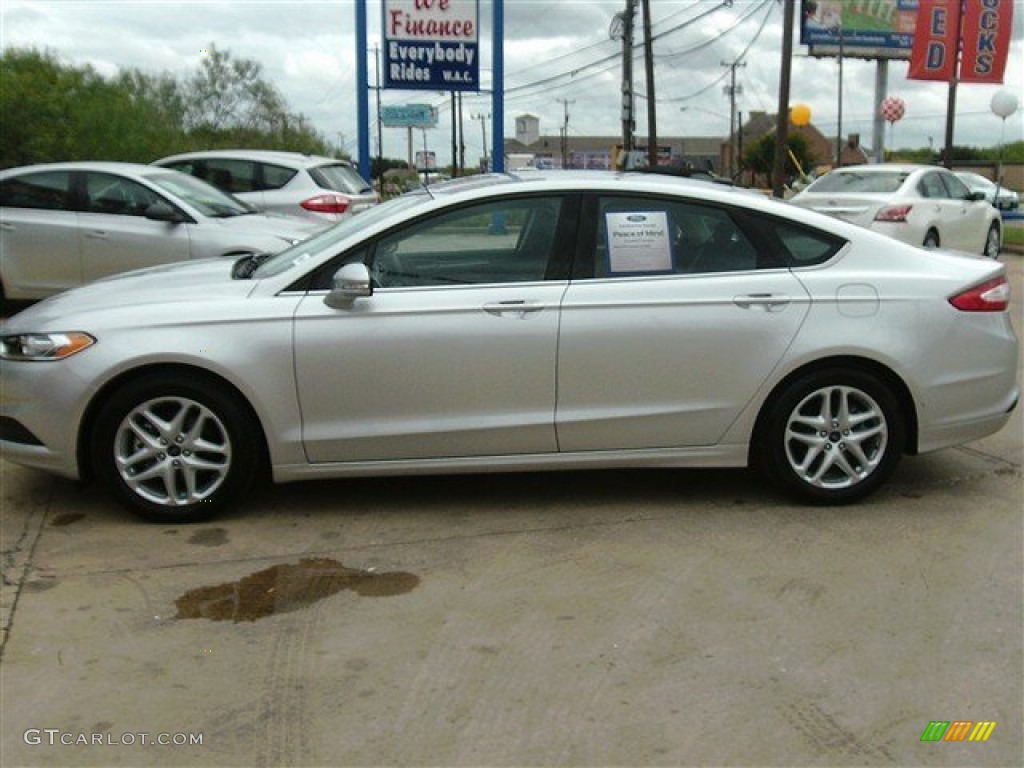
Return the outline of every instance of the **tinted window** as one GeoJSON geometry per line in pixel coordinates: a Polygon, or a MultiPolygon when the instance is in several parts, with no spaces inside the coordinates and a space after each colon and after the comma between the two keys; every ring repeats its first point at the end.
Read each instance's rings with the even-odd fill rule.
{"type": "Polygon", "coordinates": [[[161,200],[155,192],[134,181],[110,174],[90,172],[86,174],[86,210],[92,213],[143,216],[150,205],[161,200]]]}
{"type": "Polygon", "coordinates": [[[297,174],[296,170],[277,165],[265,164],[260,164],[262,175],[262,189],[276,190],[284,186],[297,174]]]}
{"type": "Polygon", "coordinates": [[[956,199],[966,199],[970,193],[969,188],[965,185],[961,179],[957,178],[954,174],[948,173],[944,173],[940,175],[950,197],[956,199]]]}
{"type": "Polygon", "coordinates": [[[72,210],[70,188],[70,171],[47,171],[47,172],[31,173],[6,179],[0,185],[0,205],[7,207],[14,207],[53,210],[72,210]]]}
{"type": "Polygon", "coordinates": [[[371,271],[375,284],[380,287],[440,286],[537,281],[545,279],[555,240],[561,204],[561,198],[528,198],[499,201],[459,209],[420,222],[378,241],[372,256],[371,271]]]}
{"type": "Polygon", "coordinates": [[[156,171],[145,176],[146,180],[163,190],[188,203],[204,215],[214,217],[228,217],[250,213],[252,209],[236,199],[212,186],[193,177],[177,173],[156,171]]]}
{"type": "Polygon", "coordinates": [[[756,249],[727,210],[697,203],[645,197],[613,197],[601,199],[599,204],[594,259],[594,273],[597,278],[649,274],[679,274],[734,271],[756,269],[758,260],[756,249]]]}
{"type": "Polygon", "coordinates": [[[949,198],[949,193],[938,173],[930,172],[923,176],[918,186],[919,191],[922,197],[931,198],[949,198]]]}
{"type": "Polygon", "coordinates": [[[309,173],[317,185],[322,188],[351,194],[368,193],[372,191],[372,187],[363,179],[355,169],[347,165],[341,163],[333,165],[327,165],[309,169],[309,173]]]}

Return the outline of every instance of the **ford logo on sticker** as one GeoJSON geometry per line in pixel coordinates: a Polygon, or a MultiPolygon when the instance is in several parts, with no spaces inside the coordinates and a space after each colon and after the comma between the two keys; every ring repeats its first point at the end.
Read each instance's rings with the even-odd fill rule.
{"type": "Polygon", "coordinates": [[[627,216],[627,220],[631,222],[641,222],[646,221],[647,216],[639,214],[635,214],[627,216]]]}

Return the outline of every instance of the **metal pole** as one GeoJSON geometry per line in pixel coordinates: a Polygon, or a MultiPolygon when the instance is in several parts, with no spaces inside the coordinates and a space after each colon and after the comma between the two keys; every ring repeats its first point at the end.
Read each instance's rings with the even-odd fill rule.
{"type": "Polygon", "coordinates": [[[648,141],[648,166],[653,167],[658,164],[658,150],[654,68],[653,44],[651,26],[650,0],[642,0],[645,67],[647,98],[648,141]]]}
{"type": "Polygon", "coordinates": [[[367,7],[366,0],[356,0],[355,6],[356,46],[356,71],[358,142],[358,165],[360,173],[365,180],[371,177],[370,166],[369,115],[367,44],[367,7]]]}
{"type": "Polygon", "coordinates": [[[788,140],[790,85],[793,44],[794,0],[784,0],[783,40],[777,121],[772,176],[772,184],[773,196],[781,199],[784,195],[784,182],[786,155],[788,140]]]}
{"type": "Polygon", "coordinates": [[[503,173],[505,169],[503,124],[504,126],[504,106],[503,101],[504,79],[503,54],[504,18],[504,0],[493,0],[493,56],[492,121],[493,142],[492,153],[492,172],[503,173]]]}

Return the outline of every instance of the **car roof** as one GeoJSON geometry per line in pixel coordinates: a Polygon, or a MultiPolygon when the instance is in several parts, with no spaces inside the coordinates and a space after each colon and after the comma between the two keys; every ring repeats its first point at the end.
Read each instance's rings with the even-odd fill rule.
{"type": "Polygon", "coordinates": [[[325,156],[278,150],[246,149],[217,149],[182,153],[162,158],[154,162],[154,165],[163,165],[170,162],[190,159],[223,158],[249,160],[270,163],[298,169],[328,165],[344,165],[352,167],[352,163],[347,160],[325,156]]]}
{"type": "Polygon", "coordinates": [[[19,175],[23,173],[42,171],[51,171],[71,170],[116,173],[128,175],[134,175],[151,173],[155,170],[171,172],[171,169],[156,169],[150,165],[135,163],[108,161],[70,161],[66,162],[49,163],[29,165],[6,169],[1,173],[5,176],[19,175]]]}

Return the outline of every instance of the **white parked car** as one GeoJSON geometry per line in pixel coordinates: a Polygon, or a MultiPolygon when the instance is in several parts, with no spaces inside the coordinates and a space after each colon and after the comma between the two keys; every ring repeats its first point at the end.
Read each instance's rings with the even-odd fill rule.
{"type": "Polygon", "coordinates": [[[350,162],[334,158],[283,151],[240,149],[226,149],[185,153],[157,160],[156,165],[172,168],[205,180],[245,201],[260,210],[335,222],[379,203],[379,197],[373,188],[350,162]]]}
{"type": "Polygon", "coordinates": [[[1002,428],[1018,401],[1017,338],[1011,324],[1006,266],[997,261],[919,248],[788,204],[709,183],[661,176],[583,172],[459,180],[395,198],[263,262],[257,257],[165,266],[94,283],[24,310],[0,328],[0,450],[5,459],[72,478],[98,478],[133,511],[155,520],[202,520],[237,499],[260,474],[281,482],[319,477],[631,467],[761,467],[797,497],[819,504],[851,503],[880,488],[902,457],[979,439],[1002,428]]]}
{"type": "Polygon", "coordinates": [[[968,172],[956,172],[956,176],[967,185],[972,192],[980,192],[989,203],[1002,211],[1011,211],[1019,208],[1019,195],[1016,191],[995,183],[987,178],[976,173],[968,172]]]}
{"type": "Polygon", "coordinates": [[[929,248],[943,248],[983,254],[991,258],[998,257],[1002,242],[1001,220],[998,212],[978,193],[971,192],[963,182],[947,169],[933,166],[904,164],[853,165],[832,170],[790,199],[790,203],[846,220],[888,235],[904,242],[929,248]]]}
{"type": "Polygon", "coordinates": [[[13,168],[0,172],[0,299],[39,299],[107,275],[170,262],[224,256],[276,253],[325,227],[295,218],[265,216],[201,181],[175,171],[136,164],[104,162],[74,162],[13,168]]]}

